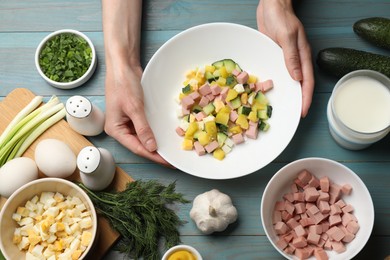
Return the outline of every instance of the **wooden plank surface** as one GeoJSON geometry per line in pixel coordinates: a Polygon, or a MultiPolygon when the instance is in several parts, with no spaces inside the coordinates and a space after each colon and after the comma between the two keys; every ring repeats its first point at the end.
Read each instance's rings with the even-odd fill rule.
{"type": "MultiPolygon", "coordinates": [[[[36,145],[42,140],[49,138],[53,138],[64,142],[69,145],[69,146],[76,156],[84,147],[94,145],[85,138],[85,137],[72,130],[67,122],[63,119],[44,132],[26,151],[22,156],[34,159],[34,153],[36,145]]],[[[36,96],[29,89],[17,88],[7,95],[5,99],[0,102],[0,133],[2,133],[9,123],[16,115],[21,110],[36,96]]],[[[98,218],[98,241],[96,245],[96,249],[93,253],[95,257],[101,258],[119,238],[119,234],[111,228],[107,220],[100,216],[98,218]]],[[[114,188],[120,190],[124,189],[127,183],[133,180],[128,174],[124,172],[121,168],[117,167],[116,170],[115,177],[112,184],[114,188]]],[[[77,167],[75,171],[68,179],[74,181],[80,181],[80,176],[77,167]]],[[[5,204],[6,199],[1,196],[0,207],[5,204]]],[[[45,175],[41,172],[39,172],[39,177],[44,179],[45,175]]]]}
{"type": "MultiPolygon", "coordinates": [[[[373,198],[376,216],[373,233],[368,243],[356,259],[383,259],[390,254],[390,224],[388,220],[390,213],[390,136],[369,148],[361,151],[350,151],[337,146],[329,134],[326,116],[326,106],[337,79],[322,73],[315,64],[316,87],[312,106],[308,117],[302,120],[295,135],[286,150],[268,166],[250,175],[238,179],[223,181],[212,181],[196,178],[179,171],[165,168],[133,154],[105,134],[87,139],[96,146],[104,147],[110,151],[121,168],[135,179],[155,179],[167,184],[172,181],[177,181],[177,190],[185,194],[186,198],[191,200],[198,194],[213,188],[219,188],[231,196],[239,211],[239,221],[224,232],[208,236],[201,235],[189,217],[190,203],[177,208],[178,215],[188,222],[180,228],[183,242],[199,249],[205,259],[278,259],[282,258],[267,240],[260,219],[260,203],[262,194],[267,183],[274,173],[289,162],[302,158],[316,156],[328,158],[341,162],[356,172],[366,184],[373,198]]],[[[74,94],[85,95],[101,108],[105,109],[104,91],[105,67],[103,37],[101,22],[101,4],[99,0],[41,0],[35,1],[15,0],[0,2],[0,100],[16,87],[28,88],[37,94],[47,97],[56,94],[63,101],[74,94]],[[60,28],[73,28],[85,32],[94,42],[98,55],[98,67],[92,79],[82,87],[72,90],[58,90],[46,84],[38,75],[33,60],[35,49],[41,39],[52,31],[60,28]]],[[[226,0],[204,1],[144,0],[142,38],[142,63],[144,67],[155,52],[169,39],[183,30],[195,25],[210,22],[233,22],[257,28],[255,16],[258,0],[246,0],[240,1],[226,0]]],[[[390,0],[301,0],[295,1],[295,9],[305,27],[312,49],[313,63],[319,50],[329,47],[350,47],[390,55],[390,51],[378,48],[364,41],[355,35],[352,29],[353,23],[358,19],[373,16],[390,16],[390,0]]],[[[123,255],[111,251],[104,259],[123,259],[123,255]]]]}

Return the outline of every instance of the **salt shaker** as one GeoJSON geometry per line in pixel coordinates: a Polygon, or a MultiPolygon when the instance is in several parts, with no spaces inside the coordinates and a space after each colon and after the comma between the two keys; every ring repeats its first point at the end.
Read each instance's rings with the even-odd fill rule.
{"type": "Polygon", "coordinates": [[[88,188],[92,190],[98,191],[103,190],[109,186],[113,180],[115,173],[116,165],[113,157],[109,151],[103,148],[97,148],[93,146],[87,146],[82,149],[79,153],[77,157],[77,166],[79,170],[82,183],[88,188]]]}
{"type": "Polygon", "coordinates": [[[104,113],[96,106],[92,104],[90,100],[85,97],[76,95],[69,98],[67,101],[65,106],[66,110],[66,119],[72,129],[84,136],[94,136],[102,133],[104,129],[105,117],[104,113]]]}

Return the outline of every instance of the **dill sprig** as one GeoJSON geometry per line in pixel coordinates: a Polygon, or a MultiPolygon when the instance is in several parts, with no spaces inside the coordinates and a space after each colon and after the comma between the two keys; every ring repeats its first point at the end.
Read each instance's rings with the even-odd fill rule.
{"type": "Polygon", "coordinates": [[[174,211],[166,205],[177,203],[189,203],[182,194],[175,192],[176,183],[174,182],[166,186],[154,180],[144,181],[139,180],[127,183],[126,188],[122,191],[92,191],[80,182],[79,185],[86,191],[93,202],[97,212],[101,214],[108,219],[112,227],[121,234],[122,238],[117,247],[118,250],[136,259],[141,257],[144,259],[160,259],[159,252],[159,243],[160,239],[164,239],[166,248],[171,247],[180,243],[180,235],[177,227],[183,223],[174,211]]]}

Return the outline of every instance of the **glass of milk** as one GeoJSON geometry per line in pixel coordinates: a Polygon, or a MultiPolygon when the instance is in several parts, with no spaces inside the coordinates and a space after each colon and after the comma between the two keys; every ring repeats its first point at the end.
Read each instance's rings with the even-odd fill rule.
{"type": "Polygon", "coordinates": [[[390,79],[384,75],[378,72],[370,70],[358,70],[350,73],[341,78],[337,83],[334,88],[327,107],[327,116],[329,124],[329,130],[334,140],[341,146],[348,149],[355,150],[363,149],[378,141],[387,135],[390,130],[390,79]]]}

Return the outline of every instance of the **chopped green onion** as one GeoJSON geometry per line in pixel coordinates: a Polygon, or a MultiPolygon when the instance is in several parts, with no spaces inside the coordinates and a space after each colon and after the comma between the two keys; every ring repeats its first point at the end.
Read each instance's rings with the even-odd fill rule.
{"type": "Polygon", "coordinates": [[[39,56],[39,64],[42,71],[47,77],[54,81],[61,82],[70,82],[76,80],[86,73],[92,61],[92,50],[87,41],[80,36],[72,33],[63,33],[58,35],[57,35],[47,41],[39,56]]]}

